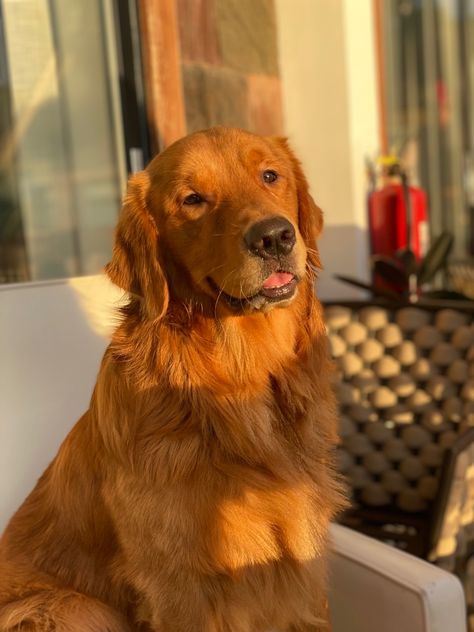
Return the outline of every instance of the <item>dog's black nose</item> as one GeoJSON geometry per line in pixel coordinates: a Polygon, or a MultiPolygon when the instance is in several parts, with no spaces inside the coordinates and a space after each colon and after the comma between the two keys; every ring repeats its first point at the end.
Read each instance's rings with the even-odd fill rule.
{"type": "Polygon", "coordinates": [[[289,254],[295,245],[296,239],[294,227],[289,221],[282,217],[275,217],[270,219],[259,222],[251,226],[244,238],[246,244],[250,252],[263,258],[277,257],[281,255],[289,254]]]}

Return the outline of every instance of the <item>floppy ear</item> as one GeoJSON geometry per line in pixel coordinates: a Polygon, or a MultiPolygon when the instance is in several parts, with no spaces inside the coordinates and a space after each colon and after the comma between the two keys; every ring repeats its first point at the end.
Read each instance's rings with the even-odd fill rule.
{"type": "Polygon", "coordinates": [[[169,294],[166,279],[159,260],[159,237],[157,227],[154,219],[147,207],[147,197],[149,189],[149,173],[142,171],[130,177],[126,194],[116,230],[114,247],[111,261],[105,266],[105,271],[113,283],[132,294],[139,296],[142,300],[143,309],[149,318],[154,319],[161,318],[166,312],[169,300],[169,294]]]}
{"type": "Polygon", "coordinates": [[[309,186],[306,178],[303,172],[301,164],[290,147],[286,138],[277,137],[275,139],[286,154],[289,159],[292,166],[297,191],[298,209],[298,218],[299,230],[308,249],[308,262],[317,268],[321,268],[321,264],[318,251],[316,245],[316,241],[322,231],[323,225],[323,214],[321,209],[317,206],[309,192],[309,186]]]}

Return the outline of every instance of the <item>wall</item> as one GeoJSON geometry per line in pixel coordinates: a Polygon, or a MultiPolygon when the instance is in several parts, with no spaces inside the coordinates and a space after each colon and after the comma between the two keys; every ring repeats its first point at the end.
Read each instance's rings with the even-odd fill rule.
{"type": "Polygon", "coordinates": [[[275,0],[284,115],[287,135],[302,161],[315,198],[325,212],[325,231],[319,243],[325,271],[320,274],[319,293],[323,299],[346,298],[360,295],[332,277],[337,273],[368,278],[367,260],[365,156],[375,156],[378,149],[378,122],[372,0],[275,0]]]}
{"type": "Polygon", "coordinates": [[[218,124],[240,127],[264,134],[274,134],[282,131],[282,116],[274,0],[177,0],[182,78],[185,104],[187,131],[191,132],[218,124]]]}
{"type": "Polygon", "coordinates": [[[278,134],[282,132],[283,122],[278,60],[277,29],[274,0],[140,0],[141,43],[143,51],[148,118],[154,150],[162,149],[187,133],[215,125],[226,125],[244,128],[262,134],[278,134]]]}

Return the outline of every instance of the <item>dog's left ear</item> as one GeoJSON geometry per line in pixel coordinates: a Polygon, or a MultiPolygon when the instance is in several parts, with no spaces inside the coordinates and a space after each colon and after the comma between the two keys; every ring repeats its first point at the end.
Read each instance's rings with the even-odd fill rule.
{"type": "Polygon", "coordinates": [[[154,320],[163,317],[167,310],[169,299],[169,292],[166,278],[160,262],[159,233],[154,219],[148,207],[147,201],[150,185],[149,175],[145,170],[130,176],[127,192],[121,212],[115,234],[115,242],[111,260],[105,267],[105,271],[113,283],[140,299],[143,311],[148,317],[154,320]]]}
{"type": "Polygon", "coordinates": [[[296,185],[298,205],[298,218],[299,230],[303,238],[308,249],[308,262],[319,269],[321,264],[317,247],[316,242],[323,228],[323,211],[317,206],[309,192],[309,186],[306,178],[303,172],[301,164],[290,147],[286,138],[278,137],[272,138],[285,153],[291,164],[296,185]]]}

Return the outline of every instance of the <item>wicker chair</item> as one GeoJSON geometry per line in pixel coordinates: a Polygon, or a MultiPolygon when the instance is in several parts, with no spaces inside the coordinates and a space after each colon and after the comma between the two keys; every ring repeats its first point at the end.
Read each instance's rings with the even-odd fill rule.
{"type": "Polygon", "coordinates": [[[474,548],[474,308],[464,305],[462,309],[435,305],[430,307],[392,306],[384,304],[348,303],[326,305],[325,314],[331,348],[338,370],[337,390],[341,411],[340,469],[347,479],[352,496],[352,507],[340,520],[346,525],[436,563],[465,579],[467,562],[474,548]]]}

